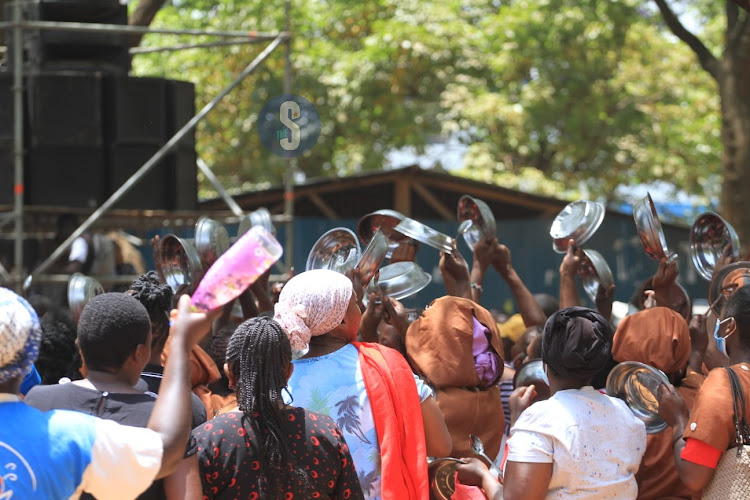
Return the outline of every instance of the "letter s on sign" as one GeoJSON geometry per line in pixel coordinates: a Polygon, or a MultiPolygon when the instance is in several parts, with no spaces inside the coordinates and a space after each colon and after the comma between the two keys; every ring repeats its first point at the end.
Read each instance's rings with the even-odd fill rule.
{"type": "Polygon", "coordinates": [[[295,150],[300,144],[301,135],[299,126],[290,118],[289,113],[291,111],[293,116],[295,115],[299,116],[300,112],[300,107],[295,101],[285,101],[280,107],[280,121],[291,130],[291,137],[282,139],[280,142],[282,148],[288,151],[295,150]]]}

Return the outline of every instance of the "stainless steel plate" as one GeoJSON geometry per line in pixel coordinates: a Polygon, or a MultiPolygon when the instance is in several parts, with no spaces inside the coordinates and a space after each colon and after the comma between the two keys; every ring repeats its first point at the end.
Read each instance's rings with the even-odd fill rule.
{"type": "Polygon", "coordinates": [[[262,207],[242,217],[239,224],[237,237],[239,238],[251,228],[251,227],[260,225],[272,234],[276,235],[276,229],[272,222],[271,213],[264,207],[262,207]]]}
{"type": "Polygon", "coordinates": [[[93,297],[105,293],[102,285],[95,279],[84,275],[80,273],[74,273],[69,279],[67,293],[69,309],[72,317],[76,323],[79,319],[84,308],[93,297]]]}
{"type": "Polygon", "coordinates": [[[516,372],[514,376],[514,387],[527,386],[533,384],[538,385],[540,382],[544,384],[548,387],[549,383],[548,379],[543,367],[543,361],[540,359],[533,359],[523,364],[516,372]]]}
{"type": "Polygon", "coordinates": [[[389,248],[389,244],[387,239],[378,228],[364,251],[356,267],[360,270],[360,278],[363,286],[367,286],[372,278],[375,274],[385,258],[389,248]]]}
{"type": "Polygon", "coordinates": [[[459,199],[457,207],[457,217],[459,224],[466,220],[471,220],[472,224],[463,234],[464,239],[468,246],[473,249],[475,244],[483,238],[489,240],[491,240],[496,237],[496,223],[494,215],[487,204],[481,200],[472,197],[468,195],[464,195],[459,199]]]}
{"type": "Polygon", "coordinates": [[[353,231],[343,227],[339,227],[330,230],[321,236],[313,246],[308,256],[306,264],[306,270],[317,269],[326,269],[335,271],[343,274],[352,269],[357,265],[361,255],[361,250],[356,236],[353,231]]]}
{"type": "Polygon", "coordinates": [[[206,217],[200,217],[195,226],[195,246],[204,269],[207,270],[229,247],[229,237],[226,228],[219,222],[206,217]]]}
{"type": "Polygon", "coordinates": [[[595,303],[600,283],[606,289],[615,283],[611,270],[603,256],[598,251],[583,248],[584,258],[579,265],[577,272],[585,292],[595,303]]]}
{"type": "Polygon", "coordinates": [[[689,236],[691,259],[699,275],[707,281],[711,280],[715,266],[722,257],[725,251],[735,260],[739,258],[739,239],[733,227],[716,213],[708,212],[700,215],[692,224],[689,236]]]}
{"type": "Polygon", "coordinates": [[[646,426],[646,432],[650,434],[660,432],[666,428],[668,424],[658,415],[659,403],[657,397],[658,388],[661,383],[670,384],[664,373],[646,364],[630,361],[619,363],[614,367],[607,378],[606,389],[608,396],[616,397],[625,401],[635,416],[642,420],[646,426]]]}
{"type": "Polygon", "coordinates": [[[636,228],[644,250],[647,255],[653,259],[660,260],[665,257],[673,258],[668,249],[662,228],[653,202],[651,197],[648,193],[645,197],[633,204],[633,214],[636,228]]]}
{"type": "Polygon", "coordinates": [[[362,217],[358,222],[356,230],[362,244],[367,245],[372,238],[376,230],[380,229],[389,241],[389,249],[386,258],[389,258],[394,250],[398,247],[399,243],[407,239],[404,235],[395,231],[395,227],[406,217],[395,210],[385,209],[381,209],[362,217]]]}
{"type": "Polygon", "coordinates": [[[566,253],[570,238],[574,240],[575,245],[579,247],[588,240],[597,230],[603,221],[605,213],[605,208],[601,203],[585,200],[580,200],[568,204],[555,218],[550,229],[550,235],[553,239],[553,250],[559,253],[566,253]]]}
{"type": "Polygon", "coordinates": [[[156,264],[168,285],[176,292],[185,284],[189,287],[193,287],[199,283],[203,275],[203,268],[197,251],[194,246],[187,241],[180,238],[172,234],[162,237],[160,244],[160,259],[156,264]]]}
{"type": "Polygon", "coordinates": [[[427,286],[433,278],[414,262],[405,261],[387,265],[381,268],[377,285],[372,280],[366,288],[365,299],[372,293],[378,293],[378,287],[381,293],[398,300],[408,297],[417,293],[427,286]]]}
{"type": "Polygon", "coordinates": [[[452,255],[452,239],[448,236],[440,232],[413,219],[405,218],[395,227],[395,231],[415,240],[442,251],[452,255]]]}

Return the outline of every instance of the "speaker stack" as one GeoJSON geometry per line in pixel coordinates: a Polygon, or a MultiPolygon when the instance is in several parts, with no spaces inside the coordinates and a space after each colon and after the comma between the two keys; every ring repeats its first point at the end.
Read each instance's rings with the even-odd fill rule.
{"type": "MultiPolygon", "coordinates": [[[[54,205],[78,207],[97,207],[112,194],[195,114],[195,92],[193,83],[156,78],[136,78],[127,75],[130,64],[125,36],[100,33],[54,32],[30,32],[24,39],[24,117],[25,203],[32,205],[54,205]]],[[[191,133],[119,201],[116,208],[193,210],[197,208],[197,170],[194,133],[191,133]]],[[[116,0],[39,0],[28,3],[27,18],[52,21],[93,22],[111,24],[127,24],[127,9],[116,0]]],[[[0,71],[0,179],[13,179],[13,73],[0,71]]],[[[13,181],[0,184],[0,204],[11,204],[13,199],[13,181]]],[[[7,68],[12,71],[12,60],[7,68]]]]}

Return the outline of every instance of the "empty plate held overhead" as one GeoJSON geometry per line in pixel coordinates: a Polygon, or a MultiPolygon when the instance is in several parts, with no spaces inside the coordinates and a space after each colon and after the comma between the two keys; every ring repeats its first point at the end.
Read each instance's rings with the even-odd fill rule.
{"type": "Polygon", "coordinates": [[[406,218],[395,227],[395,231],[415,240],[442,251],[448,254],[452,254],[452,239],[448,236],[440,232],[413,219],[406,218]]]}
{"type": "Polygon", "coordinates": [[[710,281],[717,263],[725,255],[735,260],[739,258],[739,239],[733,227],[717,214],[709,212],[700,215],[692,225],[689,235],[691,259],[699,275],[706,280],[710,281]]]}
{"type": "Polygon", "coordinates": [[[577,273],[581,281],[584,290],[591,300],[595,302],[600,284],[606,291],[614,282],[613,275],[609,266],[604,258],[599,252],[588,249],[583,249],[584,257],[578,267],[577,273]]]}
{"type": "Polygon", "coordinates": [[[380,269],[378,282],[372,281],[366,288],[365,298],[372,293],[378,294],[379,292],[394,299],[399,300],[408,297],[417,293],[426,287],[433,278],[414,262],[406,261],[386,265],[380,269]]]}
{"type": "Polygon", "coordinates": [[[89,301],[96,296],[105,293],[102,285],[95,279],[84,275],[80,273],[74,273],[69,279],[67,292],[69,309],[72,317],[76,323],[79,319],[84,308],[89,301]]]}
{"type": "Polygon", "coordinates": [[[329,230],[316,241],[308,256],[306,264],[306,270],[317,269],[326,269],[335,271],[343,274],[352,269],[357,265],[361,255],[361,250],[356,236],[353,231],[342,227],[329,230]]]}
{"type": "Polygon", "coordinates": [[[665,257],[671,260],[676,258],[677,254],[671,254],[668,249],[665,237],[651,196],[647,193],[645,197],[633,204],[633,215],[637,231],[644,250],[647,255],[653,259],[660,260],[665,257]]]}
{"type": "Polygon", "coordinates": [[[559,253],[566,253],[569,242],[572,238],[577,248],[590,239],[600,226],[603,221],[605,213],[605,207],[601,203],[585,200],[580,200],[568,204],[555,218],[550,229],[550,235],[553,239],[553,250],[559,253]]]}
{"type": "Polygon", "coordinates": [[[491,241],[496,235],[496,224],[494,215],[487,204],[481,200],[472,197],[468,195],[464,195],[459,199],[457,207],[457,218],[460,224],[467,220],[471,220],[471,225],[462,233],[465,241],[469,247],[473,249],[475,244],[483,238],[491,241]]]}

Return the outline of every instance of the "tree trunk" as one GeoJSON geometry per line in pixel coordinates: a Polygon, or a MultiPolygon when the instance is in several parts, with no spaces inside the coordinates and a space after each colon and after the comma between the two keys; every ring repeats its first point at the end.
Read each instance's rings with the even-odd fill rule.
{"type": "MultiPolygon", "coordinates": [[[[157,13],[163,6],[166,0],[139,0],[135,9],[129,18],[128,24],[132,26],[150,26],[157,13]]],[[[137,47],[142,39],[142,35],[134,35],[130,37],[130,43],[131,47],[137,47]]]]}
{"type": "Polygon", "coordinates": [[[750,175],[750,23],[745,23],[746,26],[732,50],[727,50],[721,64],[718,81],[721,100],[722,125],[721,138],[724,150],[722,158],[723,179],[721,201],[722,213],[737,231],[742,246],[746,249],[750,246],[750,175]]]}

